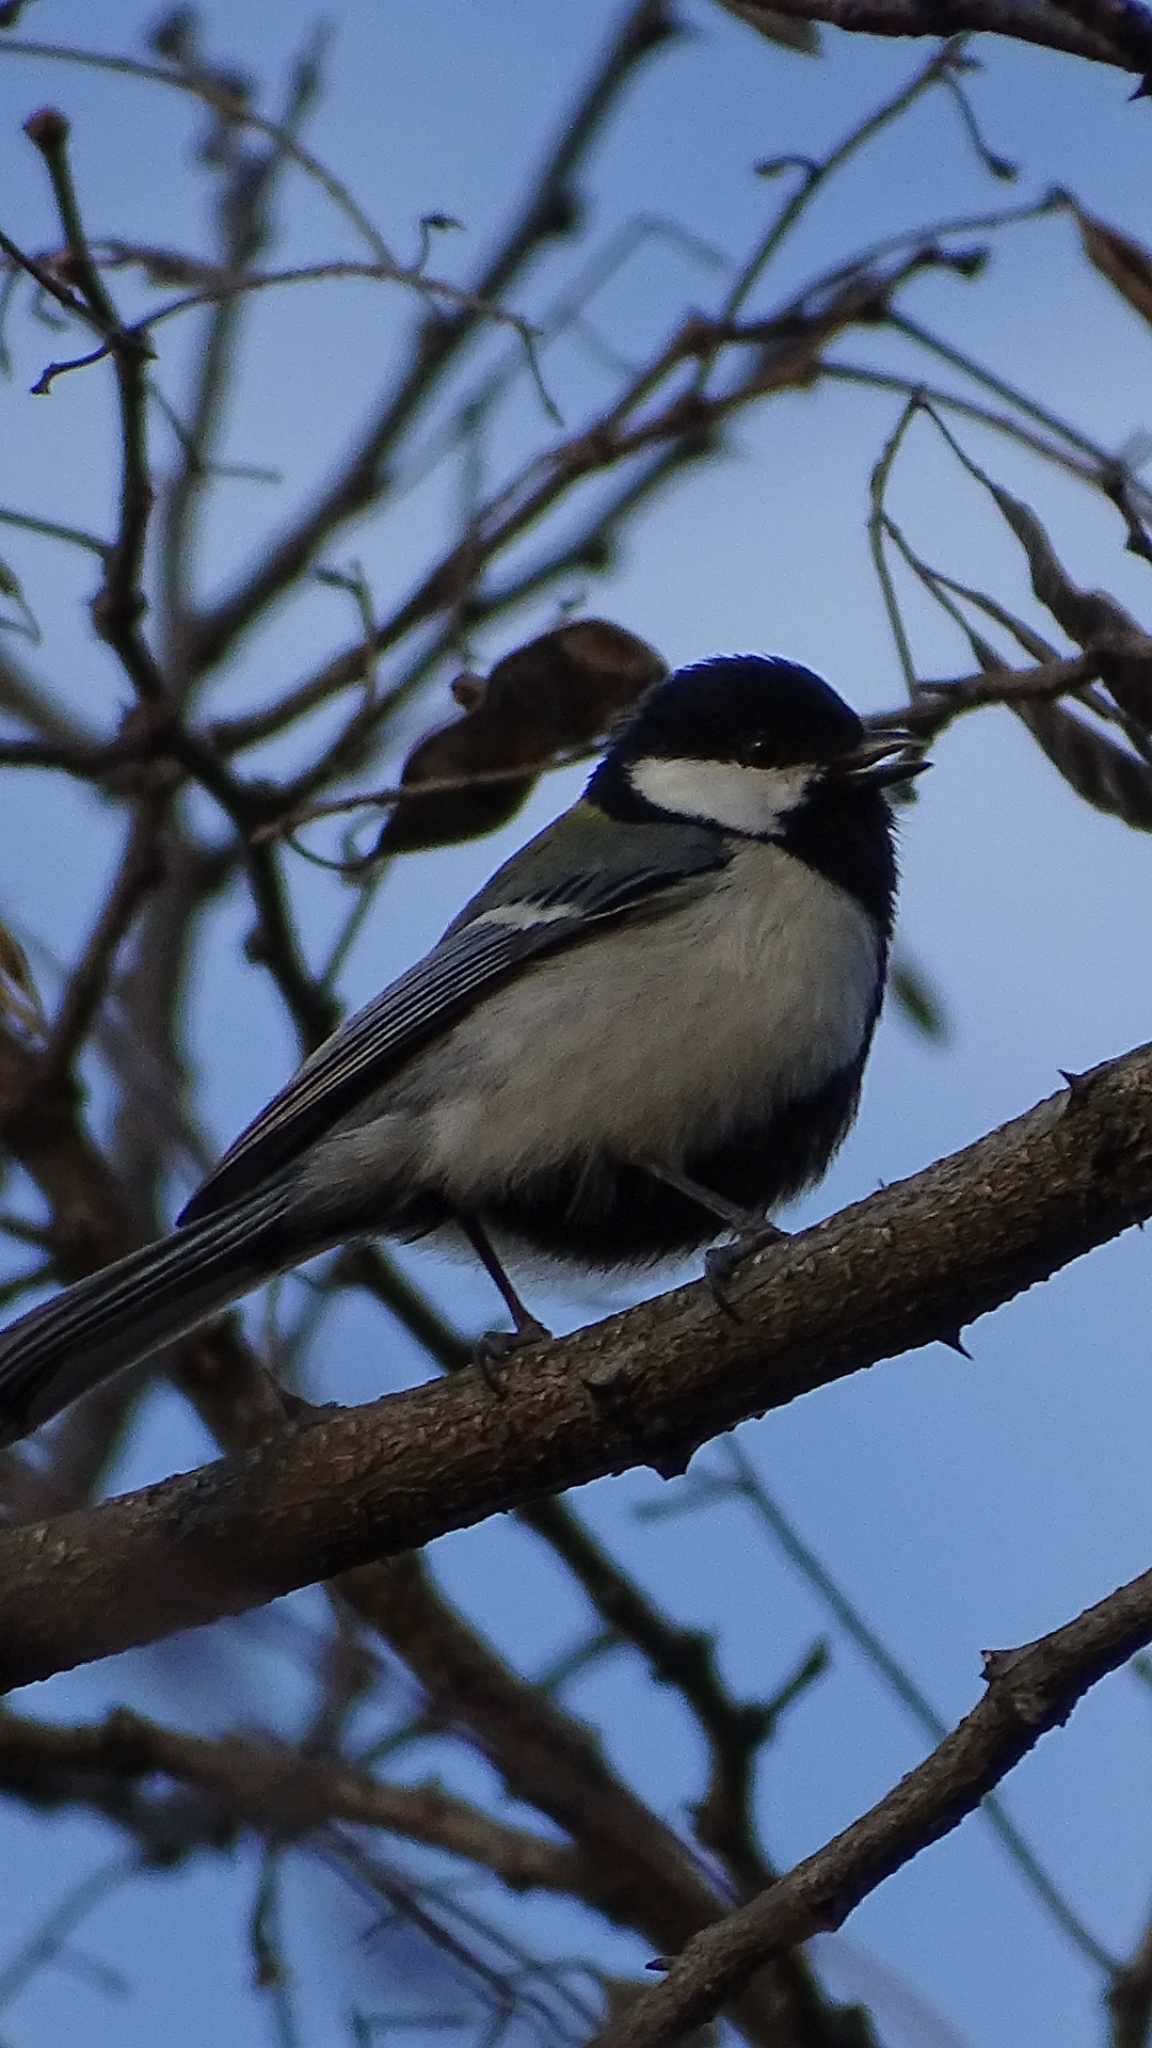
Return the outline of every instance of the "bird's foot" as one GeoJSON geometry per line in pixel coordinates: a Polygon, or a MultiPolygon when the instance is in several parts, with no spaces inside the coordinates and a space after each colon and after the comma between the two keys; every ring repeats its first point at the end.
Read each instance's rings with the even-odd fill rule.
{"type": "Polygon", "coordinates": [[[525,1315],[513,1330],[495,1330],[487,1332],[480,1338],[474,1349],[473,1361],[491,1392],[500,1392],[499,1369],[516,1352],[551,1340],[552,1332],[533,1316],[525,1315]]]}
{"type": "Polygon", "coordinates": [[[705,1277],[717,1306],[734,1321],[742,1320],[730,1294],[731,1283],[744,1263],[757,1253],[787,1238],[789,1233],[765,1219],[756,1222],[741,1230],[731,1243],[710,1249],[705,1256],[705,1277]]]}

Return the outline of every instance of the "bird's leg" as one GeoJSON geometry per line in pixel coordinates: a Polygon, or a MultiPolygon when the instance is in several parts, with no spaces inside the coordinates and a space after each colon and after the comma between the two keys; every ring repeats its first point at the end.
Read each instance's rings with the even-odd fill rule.
{"type": "Polygon", "coordinates": [[[494,1386],[492,1370],[514,1351],[551,1338],[552,1333],[526,1308],[484,1228],[474,1216],[457,1216],[458,1223],[500,1294],[512,1317],[515,1327],[512,1332],[490,1331],[481,1338],[476,1348],[476,1362],[489,1385],[494,1386]]]}
{"type": "Polygon", "coordinates": [[[705,1276],[717,1305],[735,1320],[739,1319],[727,1291],[730,1282],[745,1259],[789,1236],[761,1211],[746,1209],[696,1182],[686,1175],[664,1165],[647,1161],[646,1170],[653,1176],[697,1203],[734,1233],[732,1244],[710,1249],[705,1256],[705,1276]]]}

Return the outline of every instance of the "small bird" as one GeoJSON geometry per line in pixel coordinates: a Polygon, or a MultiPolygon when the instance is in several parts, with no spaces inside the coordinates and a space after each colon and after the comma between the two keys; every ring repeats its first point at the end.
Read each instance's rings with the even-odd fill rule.
{"type": "Polygon", "coordinates": [[[735,1258],[774,1234],[768,1212],[819,1178],[851,1125],[884,988],[897,885],[888,790],[927,766],[909,731],[870,731],[817,674],[783,659],[739,655],[686,666],[647,692],[596,768],[581,799],[495,873],[427,955],[322,1043],[237,1140],[186,1207],[171,1235],[75,1285],[0,1332],[0,1443],[29,1432],[94,1385],[186,1333],[272,1277],[347,1241],[375,1235],[469,1243],[504,1296],[515,1330],[487,1341],[487,1356],[549,1335],[522,1303],[499,1254],[506,1246],[602,1271],[667,1261],[735,1231],[735,1258]]]}

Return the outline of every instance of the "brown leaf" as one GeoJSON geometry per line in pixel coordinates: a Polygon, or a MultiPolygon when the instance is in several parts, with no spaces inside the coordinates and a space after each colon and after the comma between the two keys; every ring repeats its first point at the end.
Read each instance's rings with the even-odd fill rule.
{"type": "Polygon", "coordinates": [[[1135,622],[1107,592],[1085,590],[1075,583],[1061,563],[1039,517],[1030,506],[990,479],[985,479],[997,505],[1019,541],[1027,557],[1034,592],[1067,634],[1082,647],[1104,632],[1135,630],[1135,622]]]}
{"type": "Polygon", "coordinates": [[[1135,828],[1152,832],[1152,767],[1118,745],[1060,703],[1037,700],[1012,707],[1070,786],[1092,806],[1120,818],[1135,828]]]}
{"type": "Polygon", "coordinates": [[[402,797],[379,837],[376,856],[459,842],[493,830],[516,814],[547,763],[559,754],[586,747],[602,736],[667,669],[655,651],[634,634],[607,621],[593,618],[567,624],[528,642],[496,663],[486,683],[469,672],[453,688],[466,713],[422,739],[411,752],[399,779],[412,796],[402,797]],[[418,793],[421,782],[461,782],[462,788],[418,793]]]}
{"type": "MultiPolygon", "coordinates": [[[[1083,648],[1103,634],[1138,634],[1137,624],[1108,592],[1082,590],[1066,572],[1042,523],[1033,508],[1007,490],[969,456],[937,414],[931,416],[963,467],[990,495],[1019,542],[1027,558],[1034,593],[1068,635],[1083,648]]],[[[1053,650],[1032,646],[1034,660],[1050,659],[1053,650]]],[[[1024,644],[1028,644],[1014,622],[1012,628],[1024,644]]]]}
{"type": "Polygon", "coordinates": [[[1146,323],[1152,325],[1152,257],[1139,243],[1095,217],[1078,209],[1076,216],[1083,247],[1089,262],[1111,284],[1146,323]]]}
{"type": "Polygon", "coordinates": [[[751,26],[767,39],[800,54],[818,55],[822,52],[819,29],[810,20],[778,13],[769,6],[760,4],[760,0],[718,0],[727,11],[751,26]]]}

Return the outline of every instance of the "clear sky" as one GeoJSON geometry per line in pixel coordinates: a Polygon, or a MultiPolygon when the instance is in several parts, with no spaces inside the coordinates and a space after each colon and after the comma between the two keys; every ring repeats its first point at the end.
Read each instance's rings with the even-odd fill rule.
{"type": "MultiPolygon", "coordinates": [[[[1148,1248],[1133,1233],[974,1329],[970,1365],[941,1347],[879,1367],[739,1433],[765,1482],[947,1717],[978,1697],[980,1649],[1034,1638],[1148,1564],[1148,1248]]],[[[896,1012],[882,1023],[857,1131],[800,1220],[832,1210],[976,1137],[1085,1067],[1149,1036],[1148,841],[1077,802],[1006,712],[970,718],[947,735],[904,828],[902,943],[940,992],[948,1041],[930,1045],[896,1012]]],[[[608,579],[563,591],[652,640],[670,661],[754,648],[808,661],[863,709],[897,703],[902,686],[865,544],[868,476],[899,402],[845,387],[791,396],[733,426],[729,460],[686,479],[630,537],[608,579]]],[[[355,191],[400,252],[414,251],[419,216],[441,210],[463,222],[435,251],[442,273],[468,280],[621,10],[613,0],[572,8],[344,0],[309,143],[355,191]]],[[[676,1492],[643,1474],[587,1491],[579,1504],[682,1622],[719,1630],[732,1685],[769,1693],[820,1633],[832,1640],[833,1670],[788,1719],[761,1775],[766,1842],[780,1865],[818,1846],[920,1758],[924,1740],[739,1506],[681,1519],[638,1515],[676,1492]]],[[[924,59],[929,48],[831,40],[819,63],[777,51],[716,10],[689,4],[693,34],[646,72],[594,154],[585,188],[597,243],[638,215],[676,221],[729,258],[739,258],[778,197],[751,166],[781,152],[818,155],[924,59]]],[[[1147,232],[1152,110],[1118,73],[987,41],[970,91],[992,146],[1021,165],[1015,187],[990,180],[943,95],[924,102],[824,196],[753,310],[768,311],[808,276],[896,229],[1067,189],[1132,234],[1147,232]]],[[[869,2001],[892,2048],[1101,2040],[1100,1982],[1038,1905],[978,1818],[873,1897],[818,1953],[834,1990],[869,2001]]],[[[83,1950],[128,1975],[122,1996],[82,1972],[46,1970],[0,2017],[0,2040],[35,2048],[71,2029],[87,2043],[265,2042],[271,2022],[247,1984],[252,1868],[240,1857],[120,1892],[84,1923],[83,1950]]],[[[1070,221],[1056,217],[1000,235],[981,283],[929,273],[906,307],[1112,450],[1147,428],[1152,336],[1081,262],[1070,221]]],[[[324,286],[261,303],[227,440],[231,458],[280,470],[282,486],[238,483],[220,496],[203,571],[207,590],[228,579],[346,443],[382,381],[411,311],[376,285],[324,286]]],[[[45,101],[70,113],[80,187],[92,230],[183,248],[201,243],[206,198],[188,163],[201,120],[179,99],[135,82],[6,54],[0,41],[0,225],[32,249],[53,240],[41,169],[19,123],[45,101]]],[[[1011,1779],[1005,1800],[1048,1868],[1107,1947],[1127,1954],[1152,1897],[1152,1697],[1131,1672],[1105,1684],[1011,1779]]],[[[17,1703],[74,1716],[122,1699],[188,1724],[234,1718],[295,1729],[310,1699],[299,1641],[321,1612],[305,1598],[213,1642],[120,1660],[17,1703]]],[[[47,400],[26,391],[60,337],[23,319],[12,327],[13,376],[0,392],[5,505],[106,525],[110,407],[103,372],[61,379],[47,400]]],[[[63,958],[90,920],[110,850],[105,819],[76,791],[10,779],[0,814],[0,913],[63,958]]],[[[292,1047],[236,954],[244,918],[225,905],[190,1026],[215,1142],[224,1143],[285,1075],[292,1047]]],[[[435,1546],[447,1584],[529,1673],[543,1670],[583,1627],[581,1605],[511,1525],[500,1522],[435,1546]]],[[[499,839],[395,868],[347,968],[342,994],[358,1003],[432,939],[482,872],[570,796],[554,779],[499,839]]],[[[986,500],[918,429],[893,502],[923,554],[1029,608],[1020,561],[986,500]]],[[[302,1970],[309,2048],[347,2041],[347,2007],[382,2009],[413,1957],[393,1938],[351,1946],[341,1896],[312,1874],[289,1887],[292,1935],[341,1985],[302,1970]]],[[[694,1795],[698,1765],[679,1712],[621,1657],[596,1665],[569,1694],[648,1795],[673,1815],[694,1795]]],[[[36,659],[75,706],[107,723],[125,685],[82,631],[91,569],[22,534],[0,533],[45,631],[36,659]]],[[[1076,576],[1147,612],[1148,567],[1124,557],[1119,523],[1053,471],[986,434],[971,447],[1041,511],[1076,576]]],[[[1,1962],[70,1882],[117,1848],[95,1822],[0,1815],[1,1962]]],[[[688,247],[651,239],[595,308],[595,325],[625,357],[642,356],[687,306],[715,298],[717,276],[688,247]]],[[[405,592],[456,511],[458,478],[439,470],[413,482],[402,515],[367,522],[328,556],[363,562],[382,608],[405,592]]],[[[353,631],[337,593],[319,590],[242,651],[214,703],[262,702],[353,631]]],[[[326,1394],[362,1400],[422,1368],[362,1303],[325,1336],[326,1394]]],[[[314,21],[302,0],[205,11],[211,47],[278,78],[314,21]]],[[[150,10],[115,0],[96,10],[45,0],[21,24],[26,34],[136,50],[150,10]]],[[[133,1485],[204,1456],[203,1437],[173,1398],[159,1400],[117,1479],[133,1485]]],[[[286,254],[304,262],[353,252],[347,223],[302,179],[285,186],[286,254]]],[[[637,1969],[640,1949],[552,1906],[540,1909],[542,1938],[637,1969]]],[[[608,388],[603,364],[571,339],[548,358],[570,419],[608,388]]],[[[417,1254],[412,1268],[465,1324],[481,1328],[490,1306],[480,1280],[417,1254]]],[[[917,607],[916,652],[925,673],[960,674],[972,665],[962,639],[917,607]]],[[[293,874],[304,932],[317,946],[347,903],[337,882],[293,874]]],[[[857,332],[839,358],[926,373],[909,344],[857,332]]],[[[532,315],[548,304],[573,262],[563,243],[530,276],[516,304],[532,315]]],[[[485,662],[554,619],[554,593],[478,643],[485,662]]],[[[556,1321],[585,1322],[626,1297],[588,1290],[544,1297],[556,1321]]],[[[540,433],[527,396],[494,457],[493,477],[540,433]]],[[[164,334],[160,373],[178,394],[186,340],[176,324],[164,334]]]]}

